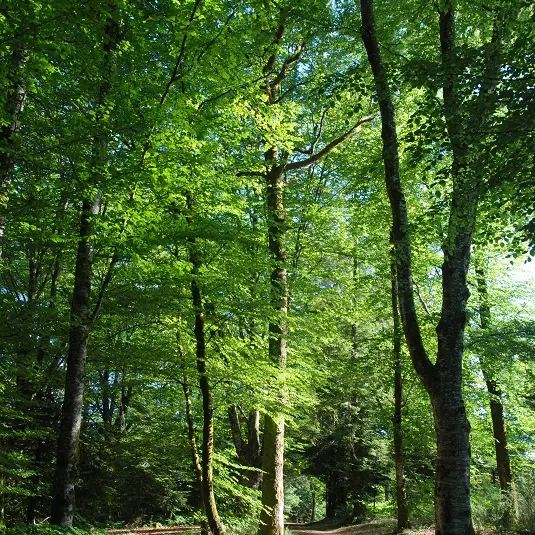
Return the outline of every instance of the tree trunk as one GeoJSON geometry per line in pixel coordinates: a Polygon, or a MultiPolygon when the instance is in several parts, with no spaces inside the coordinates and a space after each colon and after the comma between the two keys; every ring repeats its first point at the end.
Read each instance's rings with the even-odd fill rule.
{"type": "MultiPolygon", "coordinates": [[[[281,370],[285,368],[287,351],[286,345],[288,302],[287,273],[286,265],[286,229],[284,199],[284,187],[282,169],[278,164],[279,155],[277,148],[270,148],[265,155],[266,162],[271,166],[266,176],[268,220],[268,240],[273,266],[271,277],[271,316],[269,324],[269,357],[272,363],[281,370]]],[[[262,469],[264,473],[262,488],[262,504],[261,523],[259,535],[282,535],[284,531],[284,494],[283,479],[284,457],[284,418],[282,410],[284,403],[284,392],[275,392],[281,405],[273,414],[266,414],[264,428],[262,469]]]]}
{"type": "Polygon", "coordinates": [[[340,480],[340,475],[338,471],[332,469],[327,473],[325,495],[326,507],[326,518],[331,519],[336,517],[337,512],[340,507],[346,504],[347,500],[347,490],[340,480]]]}
{"type": "Polygon", "coordinates": [[[16,45],[13,51],[10,70],[8,76],[8,87],[5,105],[5,113],[10,123],[1,127],[0,134],[0,254],[1,259],[6,217],[6,213],[9,197],[9,190],[11,182],[11,176],[14,166],[15,136],[20,128],[20,117],[24,109],[26,98],[26,85],[23,74],[23,70],[29,56],[27,50],[21,45],[16,45]]]}
{"type": "Polygon", "coordinates": [[[180,340],[180,336],[177,332],[177,345],[179,358],[183,372],[182,385],[185,399],[186,411],[186,418],[188,429],[188,438],[192,455],[192,461],[197,484],[202,497],[203,494],[202,473],[202,469],[199,457],[196,439],[196,433],[192,407],[191,394],[186,367],[186,363],[184,351],[180,340]]]}
{"type": "Polygon", "coordinates": [[[56,469],[54,478],[51,517],[51,523],[67,527],[72,527],[75,501],[75,471],[77,462],[79,438],[82,418],[85,364],[87,353],[87,345],[90,329],[90,307],[91,277],[93,249],[88,239],[93,233],[92,219],[99,213],[101,196],[99,192],[91,204],[85,200],[83,204],[80,231],[80,240],[78,248],[75,273],[74,290],[71,307],[69,343],[65,389],[58,442],[56,469]]]}
{"type": "Polygon", "coordinates": [[[437,327],[438,349],[436,366],[432,364],[423,345],[414,303],[411,260],[411,251],[407,210],[399,174],[399,158],[394,109],[387,74],[384,68],[377,38],[373,13],[373,0],[361,0],[363,28],[362,35],[372,70],[380,106],[382,122],[383,156],[386,183],[393,219],[392,239],[395,247],[397,276],[401,315],[407,343],[414,366],[431,398],[435,423],[437,451],[435,490],[436,535],[468,535],[473,533],[470,509],[470,472],[469,425],[466,417],[461,387],[462,377],[463,336],[466,319],[466,303],[468,296],[466,277],[470,256],[470,244],[474,228],[478,197],[465,166],[466,147],[461,136],[457,105],[455,71],[455,48],[452,6],[446,1],[446,11],[440,13],[440,30],[443,65],[446,73],[443,91],[446,122],[451,141],[453,160],[452,168],[453,190],[447,241],[444,247],[444,261],[442,273],[443,302],[440,322],[437,327]]]}
{"type": "MultiPolygon", "coordinates": [[[[67,527],[72,527],[75,502],[75,477],[83,406],[85,366],[88,340],[94,317],[90,310],[90,305],[93,253],[91,240],[94,230],[93,220],[100,212],[102,194],[99,188],[100,172],[107,143],[105,138],[96,137],[94,141],[94,151],[90,189],[95,188],[97,193],[85,194],[82,206],[79,239],[77,251],[73,295],[71,304],[69,342],[65,388],[58,442],[57,460],[52,492],[51,523],[67,527]]],[[[115,67],[114,54],[120,40],[119,22],[110,15],[105,23],[103,48],[104,52],[105,73],[99,91],[99,105],[97,111],[97,123],[102,109],[106,102],[111,88],[111,75],[115,67]]],[[[110,12],[117,12],[116,6],[108,5],[110,12]]]]}
{"type": "Polygon", "coordinates": [[[407,498],[406,483],[404,472],[403,443],[402,422],[402,410],[403,406],[402,393],[403,392],[401,358],[401,339],[402,335],[399,315],[398,302],[398,294],[395,259],[395,253],[392,251],[391,268],[391,291],[394,333],[393,334],[394,376],[394,412],[393,425],[396,478],[397,527],[397,531],[402,531],[409,526],[409,514],[407,498]]]}
{"type": "Polygon", "coordinates": [[[241,483],[252,489],[259,489],[262,481],[262,471],[260,470],[262,463],[262,455],[260,437],[260,415],[259,411],[255,410],[250,411],[248,418],[245,419],[247,427],[247,440],[243,440],[241,420],[238,407],[234,405],[228,408],[229,420],[232,436],[239,462],[245,467],[255,468],[257,470],[250,470],[244,469],[241,478],[241,483]]]}
{"type": "MultiPolygon", "coordinates": [[[[213,475],[214,429],[214,423],[213,414],[214,410],[211,387],[209,381],[206,365],[206,349],[204,319],[204,307],[201,290],[199,285],[198,278],[202,262],[201,256],[198,250],[195,238],[190,238],[189,243],[189,259],[192,266],[192,277],[191,286],[192,300],[195,313],[195,325],[194,329],[196,342],[196,359],[199,376],[199,384],[202,396],[203,416],[202,465],[202,493],[204,506],[210,531],[214,535],[224,535],[225,532],[217,510],[214,492],[213,475]]],[[[192,200],[188,195],[188,209],[192,210],[192,200]]]]}
{"type": "MultiPolygon", "coordinates": [[[[503,527],[508,528],[511,522],[518,519],[518,503],[510,461],[508,447],[506,423],[503,405],[501,388],[498,380],[487,365],[485,357],[481,356],[480,363],[490,399],[491,416],[496,459],[496,464],[500,487],[502,494],[504,512],[503,521],[503,527]]],[[[480,326],[483,331],[489,329],[491,321],[491,311],[489,302],[485,268],[479,255],[475,255],[476,278],[479,303],[480,326]]]]}

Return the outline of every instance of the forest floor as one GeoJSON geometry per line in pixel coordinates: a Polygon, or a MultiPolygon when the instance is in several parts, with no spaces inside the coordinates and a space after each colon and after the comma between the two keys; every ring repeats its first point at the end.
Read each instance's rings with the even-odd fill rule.
{"type": "MultiPolygon", "coordinates": [[[[293,535],[391,535],[394,531],[396,523],[394,519],[386,519],[376,519],[366,523],[340,526],[340,522],[324,520],[317,522],[305,524],[288,523],[286,526],[293,535]]],[[[403,535],[434,535],[435,531],[433,527],[428,528],[414,529],[408,529],[403,531],[403,535]]],[[[510,532],[487,530],[476,530],[477,535],[513,535],[519,532],[510,532]]]]}
{"type": "MultiPolygon", "coordinates": [[[[391,519],[376,519],[372,521],[356,525],[348,525],[340,526],[340,524],[333,521],[322,521],[306,524],[286,524],[293,535],[389,535],[393,533],[395,526],[395,521],[391,519]]],[[[404,531],[404,535],[434,535],[434,529],[421,529],[417,530],[408,530],[404,531]]]]}
{"type": "MultiPolygon", "coordinates": [[[[340,526],[340,521],[326,520],[306,524],[288,523],[286,526],[292,535],[390,535],[394,532],[395,520],[391,519],[376,519],[369,522],[356,525],[348,525],[340,526]]],[[[166,527],[134,528],[113,529],[107,530],[107,535],[189,535],[198,534],[200,530],[199,526],[168,526],[166,527]]],[[[434,528],[429,528],[425,529],[411,529],[403,531],[403,535],[434,535],[434,528]]],[[[489,530],[476,532],[480,535],[496,535],[498,532],[489,530]]],[[[517,532],[499,532],[502,535],[513,534],[517,532]]]]}

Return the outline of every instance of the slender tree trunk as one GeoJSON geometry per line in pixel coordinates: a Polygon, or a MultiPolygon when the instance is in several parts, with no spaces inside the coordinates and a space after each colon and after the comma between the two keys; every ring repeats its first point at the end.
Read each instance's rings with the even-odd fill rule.
{"type": "Polygon", "coordinates": [[[402,333],[401,329],[398,305],[398,293],[395,258],[394,250],[391,261],[391,293],[394,331],[393,336],[394,376],[394,414],[393,423],[396,478],[397,527],[398,532],[409,527],[409,515],[404,467],[403,448],[402,417],[403,402],[402,397],[403,387],[402,380],[401,351],[402,333]]]}
{"type": "MultiPolygon", "coordinates": [[[[284,197],[284,173],[309,168],[326,156],[335,148],[359,132],[363,124],[371,120],[373,116],[368,116],[361,119],[348,131],[328,143],[319,151],[314,151],[319,138],[313,142],[309,151],[310,156],[300,161],[288,162],[288,155],[281,155],[277,147],[272,145],[264,154],[266,169],[265,173],[268,227],[268,242],[273,267],[270,279],[271,315],[268,328],[270,361],[281,371],[285,371],[287,355],[287,324],[289,297],[287,279],[286,227],[284,197]]],[[[259,535],[282,535],[284,528],[284,499],[283,478],[284,456],[284,417],[283,412],[286,394],[282,384],[278,392],[278,408],[270,415],[266,415],[264,432],[262,502],[263,506],[259,535]]],[[[264,67],[265,81],[265,92],[269,106],[277,106],[281,92],[281,85],[300,58],[303,50],[303,43],[298,43],[292,55],[285,58],[277,75],[272,75],[277,65],[278,52],[272,53],[264,67]]],[[[285,11],[281,10],[280,22],[274,33],[273,50],[279,50],[285,31],[285,11]]]]}
{"type": "Polygon", "coordinates": [[[1,127],[0,134],[0,254],[1,259],[6,218],[6,213],[9,197],[9,190],[11,182],[11,175],[14,167],[15,137],[20,128],[20,118],[24,109],[26,98],[26,85],[23,74],[24,68],[29,56],[27,50],[21,45],[16,45],[13,51],[8,78],[8,87],[5,105],[5,113],[10,123],[1,127]]]}
{"type": "MultiPolygon", "coordinates": [[[[83,405],[85,366],[88,340],[94,317],[90,309],[93,250],[91,239],[94,232],[94,220],[100,212],[102,194],[100,190],[100,169],[103,164],[107,143],[101,136],[94,139],[93,169],[90,186],[97,191],[89,196],[86,192],[82,205],[79,239],[77,252],[73,295],[71,304],[69,342],[65,388],[58,442],[57,460],[52,493],[51,523],[67,527],[72,527],[75,503],[75,478],[83,405]]],[[[119,22],[111,16],[107,19],[104,31],[104,64],[105,74],[99,90],[99,106],[97,116],[106,104],[111,87],[111,76],[115,66],[115,52],[120,40],[119,22]]],[[[110,5],[108,9],[116,15],[116,5],[110,5]]]]}
{"type": "MultiPolygon", "coordinates": [[[[482,356],[480,360],[481,369],[485,380],[490,399],[491,416],[496,459],[496,464],[500,487],[502,493],[504,510],[503,524],[506,528],[518,518],[518,503],[508,448],[507,431],[503,405],[501,388],[499,382],[486,362],[486,358],[482,356]]],[[[480,325],[482,330],[490,329],[491,319],[491,310],[489,302],[485,267],[480,255],[476,254],[475,259],[476,278],[479,303],[480,325]]]]}
{"type": "MultiPolygon", "coordinates": [[[[225,531],[218,513],[214,494],[213,471],[214,434],[213,402],[212,393],[206,366],[206,348],[204,318],[204,306],[198,278],[202,264],[202,259],[194,237],[189,240],[189,258],[192,268],[191,294],[195,315],[196,363],[199,376],[199,384],[202,396],[203,416],[202,467],[202,493],[204,506],[210,531],[214,535],[224,535],[225,531]]],[[[188,210],[192,210],[192,199],[188,196],[188,210]]]]}
{"type": "Polygon", "coordinates": [[[180,336],[177,332],[177,340],[178,354],[183,372],[182,377],[182,385],[185,399],[186,411],[186,418],[188,429],[188,438],[192,455],[192,461],[198,487],[200,493],[203,494],[202,475],[202,469],[199,456],[196,439],[196,433],[192,407],[191,392],[186,367],[186,363],[184,351],[180,340],[180,336]]]}
{"type": "Polygon", "coordinates": [[[80,238],[77,255],[73,297],[71,307],[71,321],[65,390],[58,443],[56,470],[54,479],[51,518],[51,523],[68,527],[72,526],[75,502],[75,471],[77,462],[79,438],[82,418],[85,364],[87,353],[87,345],[90,329],[90,301],[93,248],[88,241],[93,232],[92,218],[99,214],[101,194],[98,194],[92,203],[84,201],[82,210],[80,238]]]}
{"type": "Polygon", "coordinates": [[[386,182],[393,218],[392,237],[396,254],[396,266],[401,315],[407,343],[413,363],[431,398],[435,423],[437,450],[435,490],[436,535],[468,535],[473,533],[470,508],[470,469],[469,428],[462,396],[462,343],[466,318],[466,303],[468,296],[466,277],[470,256],[470,245],[474,227],[478,197],[466,172],[465,161],[465,149],[460,132],[454,72],[455,54],[453,24],[453,11],[448,2],[440,17],[440,27],[443,63],[446,71],[444,87],[444,104],[446,121],[451,140],[453,156],[452,174],[454,183],[447,241],[444,250],[443,279],[443,302],[440,322],[437,327],[438,347],[437,364],[433,365],[425,351],[415,310],[413,290],[410,241],[407,211],[399,174],[399,158],[394,109],[387,74],[384,68],[377,38],[373,13],[373,0],[361,0],[363,26],[362,35],[372,70],[378,95],[382,121],[383,156],[386,182]]]}
{"type": "Polygon", "coordinates": [[[313,490],[312,493],[312,501],[311,508],[310,521],[311,523],[315,522],[316,512],[316,494],[313,490]]]}

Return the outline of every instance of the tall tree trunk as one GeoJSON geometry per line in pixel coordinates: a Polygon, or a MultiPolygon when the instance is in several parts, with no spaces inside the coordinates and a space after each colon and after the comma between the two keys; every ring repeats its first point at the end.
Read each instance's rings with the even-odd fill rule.
{"type": "Polygon", "coordinates": [[[59,435],[56,468],[54,479],[51,518],[51,523],[67,527],[72,526],[75,501],[75,471],[77,462],[79,438],[82,418],[85,364],[87,353],[87,345],[90,329],[90,303],[92,260],[93,252],[89,239],[93,232],[92,218],[99,213],[101,197],[99,193],[91,204],[84,200],[81,221],[80,239],[77,255],[73,296],[72,300],[66,380],[59,435]]]}
{"type": "MultiPolygon", "coordinates": [[[[272,145],[264,154],[266,172],[260,174],[265,178],[268,227],[268,244],[273,267],[270,278],[270,293],[271,315],[268,328],[270,361],[282,372],[286,367],[287,349],[287,326],[289,295],[287,280],[286,226],[284,198],[284,173],[309,168],[326,156],[335,148],[359,132],[363,124],[371,120],[373,116],[367,116],[359,120],[351,129],[328,143],[316,153],[315,150],[319,137],[312,144],[310,150],[304,152],[310,156],[302,160],[289,162],[288,155],[281,155],[277,146],[272,145]]],[[[284,531],[284,496],[283,479],[284,457],[284,420],[285,390],[282,384],[278,392],[278,406],[272,415],[267,414],[265,420],[262,468],[264,473],[262,488],[262,509],[259,535],[281,535],[284,531]]],[[[303,43],[298,43],[293,54],[285,58],[277,74],[273,74],[277,64],[278,52],[274,52],[268,59],[264,67],[266,97],[269,106],[276,106],[279,102],[282,84],[294,66],[299,62],[303,49],[303,43]]],[[[274,33],[272,42],[274,51],[279,49],[285,32],[286,14],[281,10],[280,22],[274,33]]]]}
{"type": "MultiPolygon", "coordinates": [[[[206,348],[204,318],[204,304],[198,278],[202,264],[202,260],[195,237],[188,240],[189,250],[189,258],[192,268],[191,294],[195,315],[196,362],[199,375],[199,384],[202,396],[203,414],[202,467],[202,493],[204,506],[210,531],[214,535],[224,535],[225,531],[218,513],[214,494],[213,471],[214,438],[213,397],[206,365],[206,348]]],[[[188,196],[188,210],[192,211],[192,199],[188,196]]]]}
{"type": "MultiPolygon", "coordinates": [[[[288,302],[287,273],[286,264],[286,229],[284,199],[284,187],[282,169],[278,164],[279,153],[275,147],[266,151],[265,158],[271,168],[266,175],[268,222],[268,240],[273,266],[271,274],[271,315],[268,332],[269,340],[269,358],[277,368],[284,369],[286,365],[287,350],[286,345],[288,302]]],[[[265,414],[262,469],[264,474],[262,485],[262,501],[263,509],[261,513],[259,535],[282,535],[284,531],[284,492],[283,479],[284,457],[284,417],[281,406],[274,414],[265,414]]],[[[284,392],[275,392],[282,406],[284,403],[284,392]]]]}
{"type": "Polygon", "coordinates": [[[6,217],[6,213],[9,197],[9,190],[11,182],[11,176],[14,166],[15,136],[20,128],[20,117],[24,109],[26,98],[26,85],[23,74],[24,68],[29,56],[25,46],[15,45],[12,55],[11,64],[8,76],[8,87],[4,110],[9,123],[1,127],[0,134],[0,259],[2,254],[6,217]]]}
{"type": "MultiPolygon", "coordinates": [[[[508,448],[507,431],[502,398],[502,393],[499,381],[486,362],[486,357],[480,356],[480,364],[489,395],[496,460],[496,464],[500,487],[502,493],[504,512],[503,525],[506,529],[510,524],[518,519],[518,502],[510,460],[508,448]]],[[[490,329],[491,319],[491,310],[488,295],[486,272],[483,259],[476,253],[475,260],[476,279],[479,303],[480,326],[483,331],[490,329]]]]}
{"type": "Polygon", "coordinates": [[[473,533],[470,506],[470,469],[469,428],[462,396],[462,343],[466,318],[466,303],[468,296],[466,278],[470,256],[470,245],[474,227],[478,198],[465,167],[465,149],[460,132],[454,71],[455,51],[453,24],[453,11],[449,2],[440,16],[440,32],[443,62],[446,73],[444,87],[444,109],[453,152],[453,190],[447,241],[444,248],[443,281],[443,301],[440,321],[437,327],[438,347],[437,361],[435,365],[429,359],[422,340],[414,303],[410,241],[407,209],[399,174],[399,156],[394,109],[387,74],[383,64],[376,33],[373,11],[373,0],[361,0],[363,28],[362,35],[372,70],[379,101],[382,123],[383,156],[386,183],[393,219],[392,237],[396,254],[396,266],[401,315],[407,343],[414,366],[430,396],[434,414],[437,449],[435,491],[436,535],[468,535],[473,533]]]}
{"type": "MultiPolygon", "coordinates": [[[[77,252],[73,295],[71,304],[69,342],[65,387],[58,443],[57,459],[52,494],[51,523],[67,527],[72,527],[75,502],[75,476],[82,416],[84,389],[84,379],[88,340],[94,317],[90,309],[93,250],[91,239],[94,232],[94,219],[98,216],[101,207],[100,174],[107,146],[106,134],[94,139],[94,156],[92,160],[93,169],[89,189],[97,189],[90,195],[86,192],[82,204],[79,239],[77,252]]],[[[103,108],[106,104],[111,87],[111,76],[115,67],[115,52],[120,40],[120,30],[118,21],[113,17],[117,15],[116,5],[111,4],[107,7],[112,15],[107,18],[104,30],[104,75],[99,91],[99,105],[97,111],[97,122],[103,108]]]]}
{"type": "Polygon", "coordinates": [[[398,303],[398,292],[395,257],[395,252],[392,250],[391,267],[391,295],[394,331],[393,336],[394,378],[394,412],[393,425],[396,481],[397,525],[397,530],[400,531],[409,527],[409,515],[404,467],[402,421],[402,412],[403,404],[402,395],[403,391],[401,357],[401,350],[402,334],[400,322],[398,303]]]}

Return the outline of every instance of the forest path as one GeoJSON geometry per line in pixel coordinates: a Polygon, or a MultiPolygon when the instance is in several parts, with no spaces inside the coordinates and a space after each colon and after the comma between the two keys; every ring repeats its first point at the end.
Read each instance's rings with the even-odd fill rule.
{"type": "MultiPolygon", "coordinates": [[[[287,528],[291,531],[292,535],[391,535],[394,531],[396,523],[394,519],[376,519],[370,522],[354,525],[339,526],[331,521],[322,521],[306,524],[287,524],[287,528]]],[[[434,535],[434,529],[425,530],[422,529],[418,530],[405,530],[404,535],[434,535]]]]}
{"type": "Polygon", "coordinates": [[[150,527],[129,528],[113,529],[106,530],[106,535],[183,535],[196,534],[200,531],[200,527],[192,525],[188,526],[181,525],[181,526],[150,527]]]}
{"type": "Polygon", "coordinates": [[[384,535],[393,533],[395,525],[395,521],[388,519],[378,519],[370,522],[356,525],[350,525],[342,526],[332,521],[324,520],[317,522],[305,524],[286,524],[293,535],[384,535]]]}

